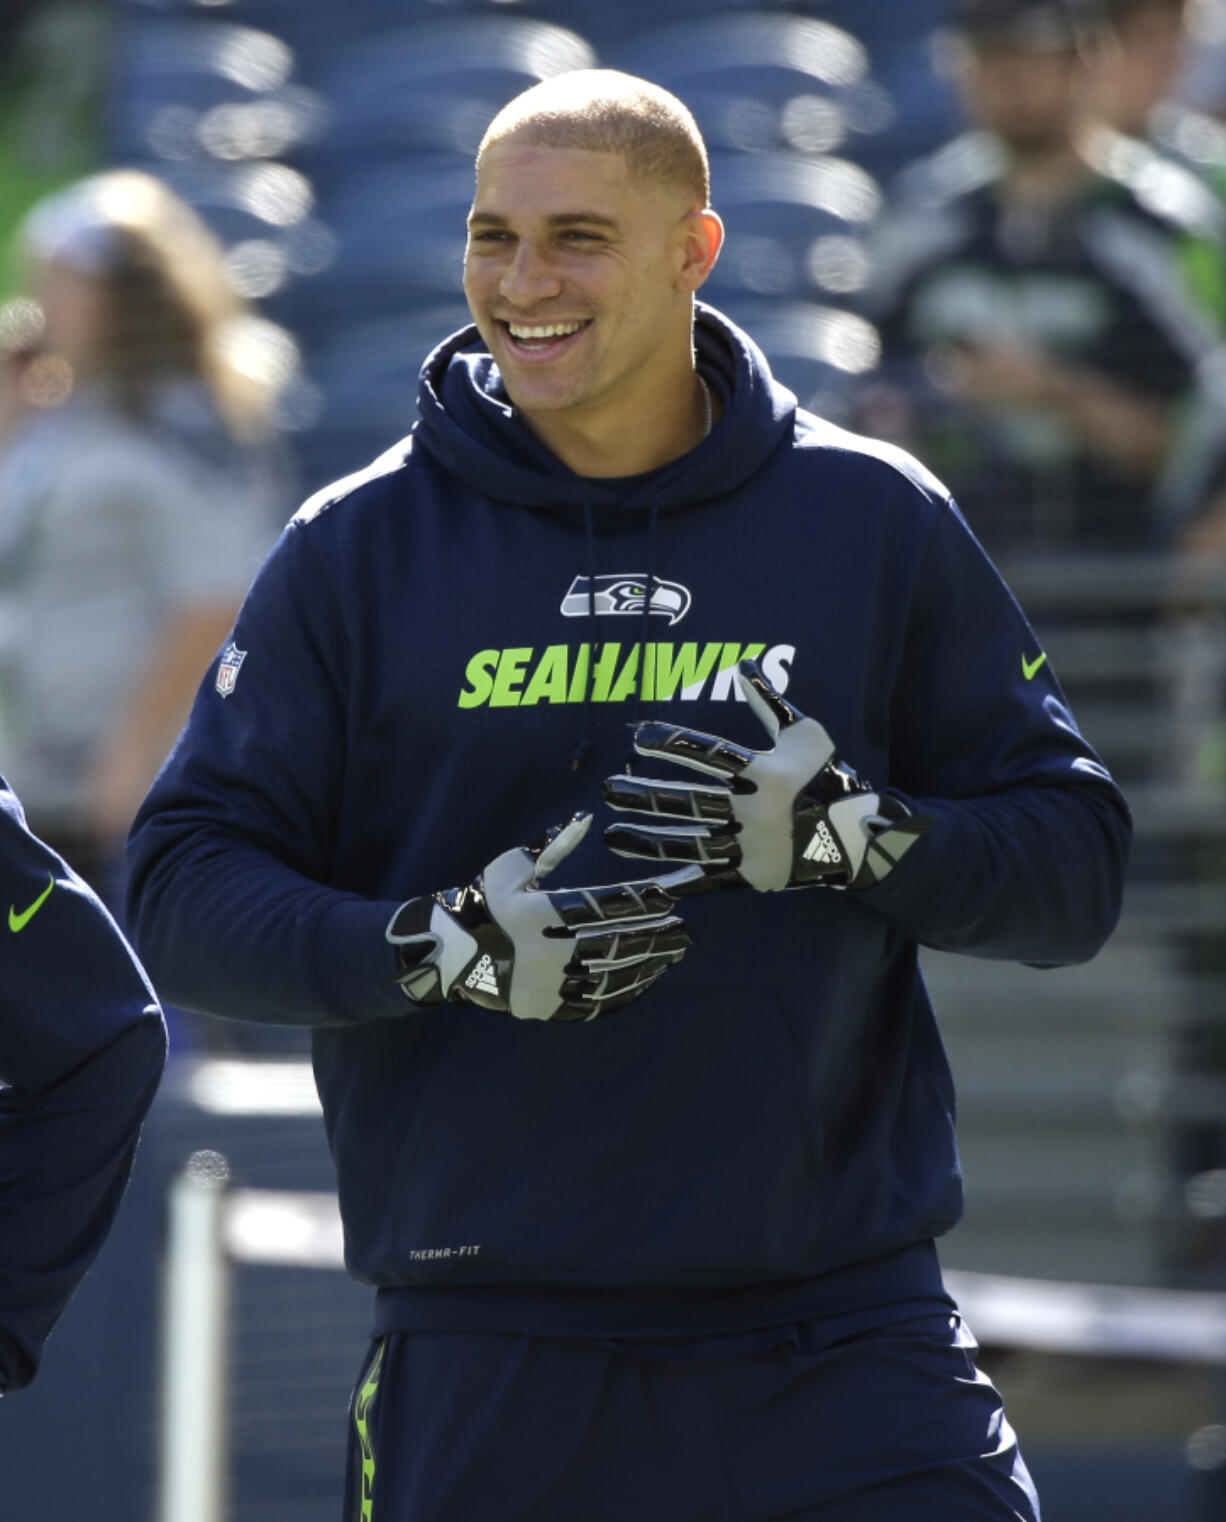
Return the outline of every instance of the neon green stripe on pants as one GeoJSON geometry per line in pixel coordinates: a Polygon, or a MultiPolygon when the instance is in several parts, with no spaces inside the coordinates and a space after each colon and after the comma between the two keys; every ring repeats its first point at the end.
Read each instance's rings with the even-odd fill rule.
{"type": "Polygon", "coordinates": [[[384,1345],[381,1341],[379,1348],[355,1399],[354,1420],[361,1462],[358,1522],[372,1522],[373,1512],[375,1465],[374,1446],[368,1423],[369,1412],[377,1392],[384,1353],[384,1345]]]}

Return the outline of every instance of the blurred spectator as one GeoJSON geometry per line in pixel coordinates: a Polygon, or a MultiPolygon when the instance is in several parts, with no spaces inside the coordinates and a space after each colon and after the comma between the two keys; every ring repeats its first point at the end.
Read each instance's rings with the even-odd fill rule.
{"type": "Polygon", "coordinates": [[[1181,69],[1186,38],[1187,0],[1106,0],[1106,15],[1112,35],[1101,53],[1096,71],[1094,98],[1096,111],[1110,125],[1129,136],[1144,138],[1150,134],[1154,110],[1172,95],[1181,69]]]}
{"type": "MultiPolygon", "coordinates": [[[[0,0],[0,245],[6,245],[27,209],[40,197],[100,166],[104,137],[102,122],[114,5],[111,0],[0,0]]],[[[8,292],[11,271],[0,271],[0,290],[8,292]]]]}
{"type": "Polygon", "coordinates": [[[1104,34],[1086,27],[1087,7],[1072,0],[962,0],[960,85],[975,129],[903,175],[899,208],[886,219],[877,237],[874,312],[882,330],[886,364],[864,400],[865,431],[894,433],[948,481],[981,537],[998,553],[1049,548],[1136,550],[1163,544],[1206,495],[1221,428],[1220,407],[1204,386],[1218,351],[1218,324],[1188,289],[1187,244],[1221,237],[1222,205],[1192,176],[1152,154],[1087,153],[1086,111],[1104,34]]]}
{"type": "MultiPolygon", "coordinates": [[[[1218,220],[1226,230],[1226,128],[1174,98],[1189,50],[1188,0],[1106,0],[1111,35],[1097,57],[1093,93],[1095,116],[1107,130],[1093,138],[1090,150],[1093,161],[1108,156],[1131,159],[1132,175],[1163,173],[1172,193],[1199,207],[1197,221],[1218,220]],[[1169,169],[1156,168],[1142,156],[1140,144],[1144,142],[1204,180],[1223,204],[1219,211],[1207,205],[1198,189],[1182,185],[1169,169]],[[1135,140],[1135,147],[1122,142],[1111,134],[1123,134],[1135,140]]],[[[1197,302],[1226,325],[1226,238],[1193,237],[1182,242],[1185,279],[1197,302]]]]}
{"type": "Polygon", "coordinates": [[[1220,119],[1226,116],[1226,0],[1189,0],[1186,19],[1189,38],[1175,95],[1177,102],[1203,117],[1220,119]]]}
{"type": "Polygon", "coordinates": [[[225,284],[220,250],[195,213],[149,175],[119,169],[84,180],[36,205],[20,234],[30,293],[0,309],[0,705],[0,754],[38,832],[101,888],[136,807],[170,747],[203,672],[229,631],[239,599],[274,534],[289,494],[270,426],[271,394],[256,375],[261,328],[225,284]]]}

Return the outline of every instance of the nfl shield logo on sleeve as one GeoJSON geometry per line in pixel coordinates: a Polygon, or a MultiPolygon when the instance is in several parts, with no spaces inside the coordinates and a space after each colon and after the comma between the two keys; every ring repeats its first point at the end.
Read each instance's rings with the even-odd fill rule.
{"type": "Polygon", "coordinates": [[[238,649],[235,643],[231,642],[222,653],[215,682],[216,691],[224,698],[229,696],[234,690],[240,670],[248,651],[238,649]]]}

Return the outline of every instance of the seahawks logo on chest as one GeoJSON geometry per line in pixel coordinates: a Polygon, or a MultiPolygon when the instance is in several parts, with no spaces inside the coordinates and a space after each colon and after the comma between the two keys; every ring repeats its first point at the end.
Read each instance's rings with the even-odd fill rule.
{"type": "MultiPolygon", "coordinates": [[[[562,601],[560,612],[567,617],[581,618],[613,615],[642,616],[648,593],[648,577],[636,574],[605,574],[594,577],[576,575],[562,601]]],[[[692,600],[690,591],[682,584],[652,577],[649,615],[665,616],[671,625],[681,620],[689,610],[692,600]]]]}

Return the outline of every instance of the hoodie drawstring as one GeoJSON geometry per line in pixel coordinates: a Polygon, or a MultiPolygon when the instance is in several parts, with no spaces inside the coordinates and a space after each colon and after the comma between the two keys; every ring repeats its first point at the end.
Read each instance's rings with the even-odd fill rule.
{"type": "Polygon", "coordinates": [[[654,595],[657,529],[662,502],[658,497],[652,503],[649,520],[647,567],[644,599],[637,644],[637,657],[638,661],[634,711],[631,723],[633,729],[640,722],[646,689],[646,679],[647,653],[650,636],[651,603],[654,595]]]}
{"type": "Polygon", "coordinates": [[[592,704],[597,656],[597,618],[595,598],[596,558],[594,515],[590,499],[586,495],[583,499],[584,522],[586,535],[588,582],[588,663],[585,675],[582,718],[579,737],[571,756],[571,771],[578,771],[590,752],[592,744],[592,704]]]}
{"type": "MultiPolygon", "coordinates": [[[[598,655],[596,592],[596,548],[594,514],[590,499],[584,496],[583,507],[587,552],[587,594],[588,662],[584,680],[583,709],[579,736],[571,755],[571,771],[579,771],[592,749],[592,707],[598,655]]],[[[631,658],[637,661],[632,729],[640,722],[647,689],[646,671],[650,638],[651,605],[656,584],[655,571],[658,521],[663,504],[660,498],[652,502],[649,519],[647,565],[642,609],[635,649],[631,658]]],[[[633,771],[633,757],[627,765],[633,771]]]]}

